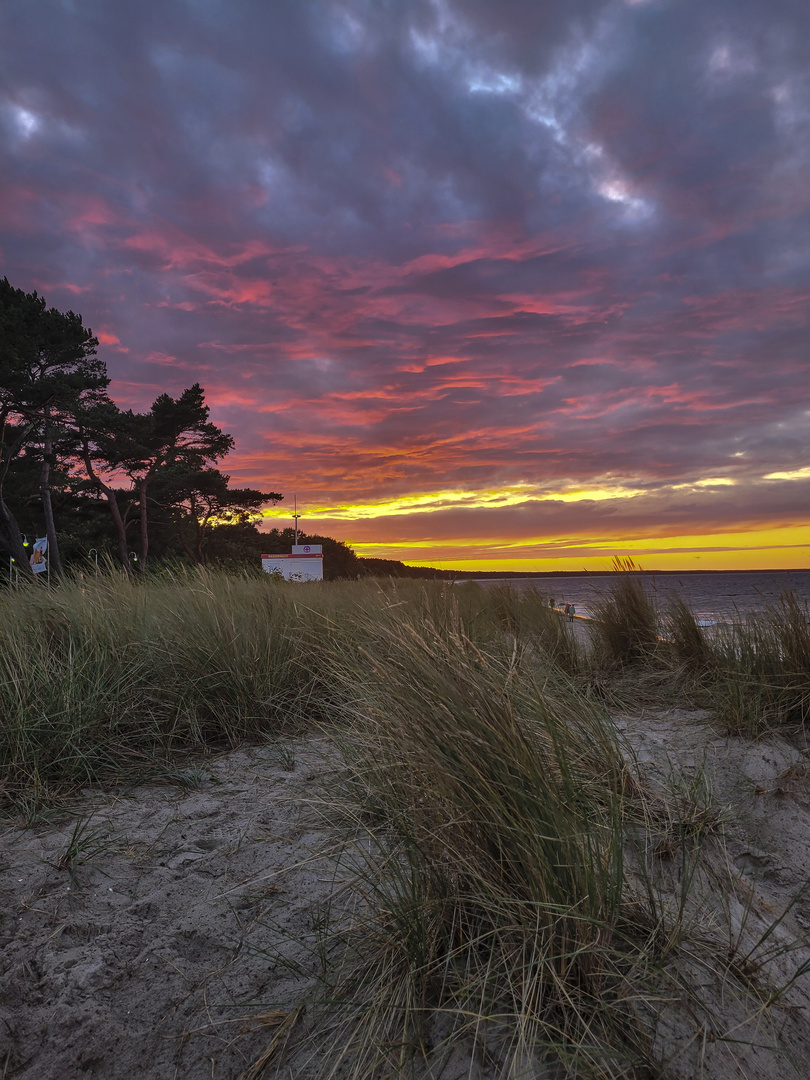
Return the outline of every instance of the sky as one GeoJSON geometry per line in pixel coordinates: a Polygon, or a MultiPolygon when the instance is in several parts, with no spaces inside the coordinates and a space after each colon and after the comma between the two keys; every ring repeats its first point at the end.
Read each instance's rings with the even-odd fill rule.
{"type": "Polygon", "coordinates": [[[159,394],[202,383],[213,420],[237,439],[224,467],[235,484],[285,493],[261,527],[289,526],[296,495],[303,529],[346,540],[359,554],[462,569],[559,570],[608,569],[614,555],[630,555],[644,569],[809,568],[810,553],[810,4],[802,0],[153,0],[4,0],[0,8],[0,274],[61,310],[76,310],[98,337],[119,405],[144,411],[159,394]]]}

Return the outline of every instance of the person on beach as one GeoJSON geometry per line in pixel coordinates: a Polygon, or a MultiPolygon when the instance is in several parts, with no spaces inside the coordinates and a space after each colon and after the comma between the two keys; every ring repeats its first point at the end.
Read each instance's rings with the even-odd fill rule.
{"type": "Polygon", "coordinates": [[[575,614],[576,613],[574,604],[569,604],[566,608],[566,612],[568,616],[568,620],[573,623],[575,614]]]}

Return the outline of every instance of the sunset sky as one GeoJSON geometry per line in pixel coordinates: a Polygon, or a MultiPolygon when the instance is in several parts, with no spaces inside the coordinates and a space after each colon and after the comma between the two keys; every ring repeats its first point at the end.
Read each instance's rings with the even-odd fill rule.
{"type": "Polygon", "coordinates": [[[285,493],[266,525],[289,525],[295,492],[304,529],[347,540],[358,553],[468,569],[607,569],[614,554],[630,554],[646,569],[810,567],[810,3],[801,0],[98,0],[4,0],[0,6],[0,274],[61,310],[77,310],[99,338],[118,404],[140,409],[199,380],[217,422],[238,441],[224,468],[236,483],[285,493]]]}

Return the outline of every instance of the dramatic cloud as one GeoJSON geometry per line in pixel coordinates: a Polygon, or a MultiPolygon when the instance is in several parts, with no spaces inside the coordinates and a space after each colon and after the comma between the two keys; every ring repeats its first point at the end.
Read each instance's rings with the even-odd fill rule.
{"type": "Polygon", "coordinates": [[[0,273],[59,308],[78,310],[99,336],[118,402],[144,409],[157,394],[202,382],[217,421],[238,438],[229,469],[238,481],[297,494],[308,525],[355,542],[359,550],[416,560],[535,565],[604,565],[614,551],[642,553],[645,565],[691,565],[692,552],[717,565],[809,565],[810,264],[810,6],[783,0],[583,0],[558,5],[529,0],[309,0],[265,5],[239,0],[6,0],[0,13],[0,273]]]}

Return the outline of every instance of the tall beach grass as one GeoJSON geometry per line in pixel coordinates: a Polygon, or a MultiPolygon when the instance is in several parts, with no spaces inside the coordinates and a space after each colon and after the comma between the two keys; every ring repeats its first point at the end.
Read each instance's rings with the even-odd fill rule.
{"type": "Polygon", "coordinates": [[[234,745],[247,738],[265,737],[293,730],[312,709],[311,690],[315,676],[302,642],[313,614],[299,604],[290,589],[271,581],[194,572],[157,575],[140,582],[115,572],[64,583],[58,589],[24,588],[3,595],[0,625],[0,772],[6,795],[43,795],[94,781],[143,773],[178,750],[234,745]]]}
{"type": "Polygon", "coordinates": [[[598,1071],[610,1060],[639,1064],[646,1054],[644,1039],[628,1020],[620,989],[624,978],[610,953],[623,895],[623,787],[627,776],[609,724],[597,706],[576,695],[566,674],[507,634],[481,648],[471,640],[459,609],[451,604],[441,626],[430,618],[364,621],[357,636],[365,642],[355,653],[332,656],[331,676],[342,689],[341,732],[345,760],[351,763],[349,785],[373,841],[358,870],[367,905],[347,934],[347,949],[329,987],[330,999],[341,1001],[340,1021],[320,1050],[328,1061],[337,1053],[352,1076],[398,1075],[415,1052],[426,1053],[448,1033],[485,1045],[509,1074],[556,1047],[557,1056],[572,1053],[598,1071]]]}
{"type": "Polygon", "coordinates": [[[494,1075],[638,1078],[662,1075],[661,1017],[678,1009],[686,1031],[710,1030],[701,990],[704,974],[744,997],[729,950],[692,934],[700,904],[692,898],[709,816],[646,789],[593,687],[598,678],[641,678],[650,667],[686,705],[694,694],[746,720],[737,727],[755,736],[774,722],[802,724],[807,712],[810,641],[806,612],[797,599],[708,637],[685,605],[671,607],[663,621],[632,575],[619,582],[593,629],[602,646],[588,652],[540,593],[418,582],[340,582],[299,585],[193,569],[134,579],[112,572],[64,583],[57,589],[19,588],[0,597],[0,777],[6,799],[30,805],[94,781],[132,782],[181,754],[299,733],[314,725],[341,751],[341,791],[326,792],[354,832],[355,906],[327,925],[324,968],[312,999],[320,1020],[311,1034],[311,1075],[371,1078],[419,1075],[461,1043],[485,1060],[494,1075]],[[732,683],[743,705],[722,688],[732,683]]]}
{"type": "Polygon", "coordinates": [[[708,627],[699,623],[692,608],[679,596],[670,596],[665,610],[660,612],[654,596],[646,592],[631,561],[616,566],[618,572],[610,590],[595,602],[591,634],[595,647],[583,675],[616,681],[616,686],[633,694],[657,695],[688,706],[707,707],[729,732],[756,738],[776,728],[805,731],[810,715],[810,621],[806,603],[788,590],[777,603],[708,627]]]}
{"type": "Polygon", "coordinates": [[[698,778],[664,795],[646,788],[602,705],[534,643],[518,636],[518,613],[496,615],[503,632],[472,636],[456,592],[445,598],[439,619],[427,608],[391,596],[373,612],[355,611],[350,646],[331,653],[326,660],[337,703],[330,735],[341,747],[346,789],[335,805],[349,815],[358,840],[353,861],[356,903],[348,918],[342,909],[327,932],[326,962],[311,1002],[318,1018],[307,1033],[308,1067],[315,1076],[368,1080],[379,1077],[433,1076],[459,1044],[498,1077],[649,1078],[666,1075],[662,1058],[711,1030],[713,1043],[726,1038],[706,986],[740,1002],[739,1031],[730,1035],[731,1053],[749,1014],[761,1012],[761,1002],[741,978],[724,934],[706,934],[701,852],[722,829],[698,778]],[[678,1018],[665,1039],[663,1017],[678,1018]]]}

